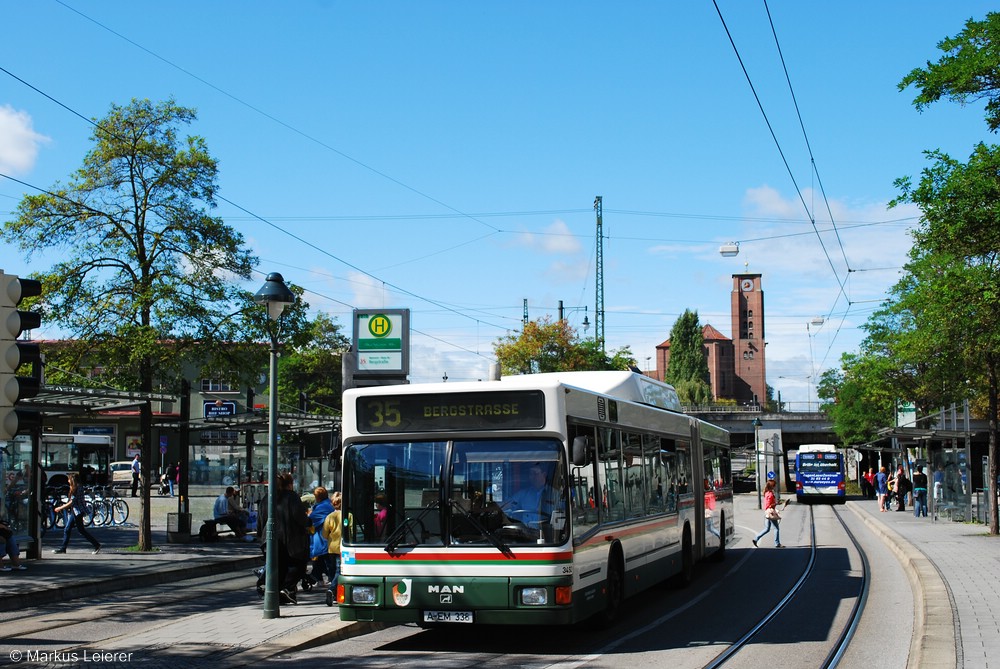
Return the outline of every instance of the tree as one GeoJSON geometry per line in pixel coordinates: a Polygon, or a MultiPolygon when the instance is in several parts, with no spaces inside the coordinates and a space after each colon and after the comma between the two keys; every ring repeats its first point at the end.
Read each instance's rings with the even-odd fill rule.
{"type": "Polygon", "coordinates": [[[295,398],[300,391],[307,395],[311,412],[328,414],[333,410],[340,410],[343,387],[342,370],[342,354],[350,347],[350,341],[342,333],[342,326],[324,314],[319,314],[305,327],[306,345],[293,346],[279,358],[279,398],[295,398]]]}
{"type": "MultiPolygon", "coordinates": [[[[896,181],[902,195],[893,202],[911,202],[918,205],[923,213],[907,268],[911,282],[906,305],[914,316],[915,325],[930,371],[926,376],[947,395],[942,399],[956,401],[977,390],[985,396],[989,429],[989,482],[997,481],[998,403],[1000,399],[1000,229],[1000,147],[978,144],[966,164],[939,152],[928,152],[934,164],[924,169],[920,182],[914,187],[908,178],[896,181]]],[[[990,495],[991,513],[990,534],[999,534],[996,495],[990,495]]]]}
{"type": "Polygon", "coordinates": [[[991,132],[996,132],[1000,124],[1000,71],[997,66],[1000,61],[1000,14],[990,12],[983,21],[968,20],[965,29],[956,36],[946,38],[936,45],[945,54],[935,63],[928,62],[926,68],[914,68],[898,85],[900,92],[912,85],[918,89],[918,93],[912,102],[918,111],[945,97],[964,105],[971,100],[986,99],[986,121],[991,132]]]}
{"type": "MultiPolygon", "coordinates": [[[[926,359],[939,371],[939,382],[950,379],[954,386],[968,386],[968,390],[952,390],[955,395],[971,394],[984,396],[989,429],[988,484],[992,490],[997,481],[998,399],[1000,392],[1000,234],[1000,148],[978,144],[965,165],[936,150],[927,154],[933,165],[924,169],[919,184],[914,187],[908,177],[896,180],[902,194],[892,203],[907,202],[917,204],[923,212],[908,270],[922,293],[923,303],[910,303],[919,318],[915,329],[944,345],[947,357],[933,354],[926,359]],[[965,384],[954,378],[959,373],[965,376],[965,384]]],[[[1000,128],[1000,14],[988,13],[984,21],[967,20],[965,29],[955,37],[942,40],[937,46],[945,53],[938,62],[911,71],[899,84],[900,91],[914,84],[919,92],[913,103],[918,111],[944,97],[963,104],[970,100],[986,99],[986,123],[991,133],[1000,128]]],[[[999,534],[997,495],[990,494],[990,534],[999,534]]]]}
{"type": "Polygon", "coordinates": [[[891,391],[887,394],[883,391],[884,385],[881,381],[885,377],[880,375],[888,359],[879,356],[846,354],[842,357],[840,370],[827,370],[821,377],[817,390],[822,403],[821,408],[831,420],[839,441],[846,444],[862,444],[874,441],[880,428],[893,424],[896,395],[891,391]]]}
{"type": "Polygon", "coordinates": [[[665,373],[665,381],[673,385],[677,391],[682,403],[693,405],[709,403],[712,398],[708,365],[704,349],[703,330],[696,311],[685,310],[675,323],[670,334],[670,355],[665,373]]]}
{"type": "MultiPolygon", "coordinates": [[[[31,259],[34,254],[53,249],[65,259],[34,275],[43,282],[42,312],[69,334],[74,343],[69,361],[99,360],[104,368],[103,382],[139,392],[153,392],[155,382],[178,378],[180,360],[199,360],[209,368],[238,369],[253,377],[264,367],[268,349],[258,345],[266,319],[249,294],[232,281],[249,279],[256,260],[245,248],[242,236],[205,210],[214,206],[218,162],[210,156],[205,140],[197,136],[179,137],[178,126],[193,123],[196,113],[169,100],[155,104],[147,100],[134,100],[127,106],[112,105],[107,117],[95,122],[92,147],[66,187],[57,184],[43,194],[26,196],[19,204],[15,219],[4,224],[1,237],[17,245],[31,259]],[[239,366],[218,365],[221,356],[242,361],[239,366]]],[[[152,453],[151,408],[148,402],[140,406],[144,477],[148,480],[152,453]]],[[[147,486],[144,490],[139,550],[152,549],[147,486]]],[[[286,328],[301,318],[301,304],[297,313],[283,319],[286,328]]]]}
{"type": "Polygon", "coordinates": [[[553,321],[547,317],[539,320],[527,322],[521,332],[509,334],[494,342],[494,352],[503,374],[521,374],[563,371],[605,370],[624,370],[635,364],[635,359],[627,346],[615,351],[609,356],[596,340],[581,340],[565,320],[553,321]]]}

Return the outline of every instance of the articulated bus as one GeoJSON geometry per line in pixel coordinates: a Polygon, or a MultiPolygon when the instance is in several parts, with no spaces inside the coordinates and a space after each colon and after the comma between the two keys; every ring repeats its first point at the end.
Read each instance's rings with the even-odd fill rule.
{"type": "Polygon", "coordinates": [[[710,555],[721,560],[735,533],[728,431],[683,414],[673,387],[632,372],[570,372],[506,377],[498,381],[385,386],[346,391],[343,406],[343,528],[341,573],[336,594],[342,619],[420,624],[571,624],[597,615],[607,623],[616,617],[626,597],[670,577],[680,585],[692,580],[695,563],[710,555]]]}
{"type": "Polygon", "coordinates": [[[846,480],[843,456],[832,444],[805,444],[800,446],[795,458],[796,497],[798,502],[828,502],[834,504],[844,504],[846,500],[846,480]]]}

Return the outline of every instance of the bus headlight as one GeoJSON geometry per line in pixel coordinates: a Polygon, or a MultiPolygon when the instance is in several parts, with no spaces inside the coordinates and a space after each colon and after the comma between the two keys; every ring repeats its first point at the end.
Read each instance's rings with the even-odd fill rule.
{"type": "Polygon", "coordinates": [[[526,587],[521,590],[520,600],[521,598],[521,604],[529,606],[542,606],[548,604],[548,592],[546,588],[542,587],[526,587]]]}
{"type": "Polygon", "coordinates": [[[351,587],[351,602],[354,604],[365,604],[370,605],[376,603],[376,588],[373,586],[356,585],[351,587]]]}

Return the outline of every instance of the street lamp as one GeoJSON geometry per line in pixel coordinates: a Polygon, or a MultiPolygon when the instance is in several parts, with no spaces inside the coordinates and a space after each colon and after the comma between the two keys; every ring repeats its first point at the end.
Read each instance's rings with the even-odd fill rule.
{"type": "Polygon", "coordinates": [[[752,423],[754,430],[755,464],[755,475],[758,500],[758,509],[762,508],[761,474],[759,430],[762,424],[759,418],[754,418],[752,423]]]}
{"type": "Polygon", "coordinates": [[[278,408],[277,385],[278,335],[277,322],[286,306],[295,301],[295,296],[285,283],[281,273],[269,273],[266,278],[264,286],[253,296],[255,302],[266,306],[269,319],[275,322],[268,329],[271,341],[270,354],[270,394],[268,428],[268,488],[267,515],[265,537],[266,545],[265,586],[263,602],[263,619],[271,619],[280,617],[278,559],[278,548],[274,530],[275,507],[277,491],[277,416],[278,408]]]}
{"type": "Polygon", "coordinates": [[[720,255],[724,257],[736,257],[739,253],[739,242],[730,242],[720,246],[719,251],[720,255]]]}
{"type": "Polygon", "coordinates": [[[563,307],[563,300],[559,300],[558,307],[558,320],[561,321],[565,320],[565,312],[570,312],[582,310],[584,311],[584,317],[582,323],[585,337],[590,324],[587,313],[588,308],[586,305],[581,307],[563,307]]]}

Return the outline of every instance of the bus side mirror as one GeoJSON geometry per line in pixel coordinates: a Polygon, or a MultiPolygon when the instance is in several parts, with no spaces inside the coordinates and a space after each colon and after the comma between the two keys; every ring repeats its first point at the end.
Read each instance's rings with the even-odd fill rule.
{"type": "Polygon", "coordinates": [[[588,440],[586,436],[578,436],[573,439],[571,453],[573,465],[577,467],[587,466],[589,463],[589,457],[588,440]]]}

